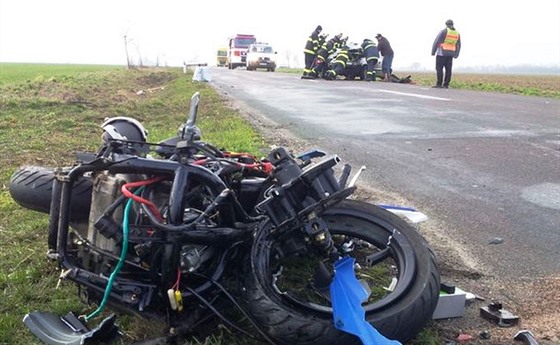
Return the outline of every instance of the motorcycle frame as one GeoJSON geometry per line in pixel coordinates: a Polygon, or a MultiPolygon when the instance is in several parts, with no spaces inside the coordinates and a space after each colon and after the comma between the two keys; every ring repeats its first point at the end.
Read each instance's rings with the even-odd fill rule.
{"type": "MultiPolygon", "coordinates": [[[[143,174],[163,176],[168,176],[172,183],[170,194],[169,217],[169,224],[164,227],[172,237],[174,227],[185,230],[182,224],[182,206],[180,202],[189,179],[195,176],[203,180],[217,197],[212,204],[216,207],[227,198],[231,198],[234,202],[234,217],[247,223],[254,220],[247,215],[221,179],[205,167],[164,160],[156,160],[127,155],[116,155],[114,160],[99,158],[87,163],[83,163],[67,172],[58,171],[53,186],[49,226],[49,257],[58,260],[59,264],[63,271],[61,276],[102,294],[105,289],[107,278],[101,275],[79,267],[68,252],[68,238],[70,230],[70,208],[73,183],[81,176],[87,173],[106,171],[112,174],[143,174]]],[[[219,244],[223,248],[225,242],[230,246],[237,242],[247,239],[253,228],[221,228],[211,233],[200,230],[194,230],[196,222],[192,223],[193,231],[181,231],[180,236],[184,242],[199,244],[219,244]]],[[[152,294],[157,290],[157,286],[124,280],[117,279],[115,285],[121,287],[122,294],[115,288],[111,294],[111,299],[131,305],[127,309],[143,311],[144,307],[150,302],[152,294]],[[129,296],[148,296],[140,299],[129,296]]],[[[222,257],[216,270],[216,275],[221,275],[224,270],[224,257],[222,257]]],[[[214,275],[213,279],[219,278],[214,275]]]]}

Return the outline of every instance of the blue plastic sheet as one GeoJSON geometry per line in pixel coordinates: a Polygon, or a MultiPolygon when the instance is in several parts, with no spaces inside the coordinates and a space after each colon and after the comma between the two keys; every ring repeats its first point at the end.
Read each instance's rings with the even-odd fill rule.
{"type": "Polygon", "coordinates": [[[364,345],[402,345],[399,341],[387,339],[369,323],[365,320],[365,311],[361,305],[369,296],[369,292],[363,287],[355,276],[354,267],[355,259],[347,256],[336,261],[334,265],[335,273],[330,288],[333,312],[334,323],[336,328],[359,337],[364,345]]]}

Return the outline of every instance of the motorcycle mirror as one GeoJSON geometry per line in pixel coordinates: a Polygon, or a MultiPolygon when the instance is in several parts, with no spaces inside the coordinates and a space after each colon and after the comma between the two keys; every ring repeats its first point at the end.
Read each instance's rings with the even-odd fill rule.
{"type": "Polygon", "coordinates": [[[183,128],[183,132],[181,137],[188,142],[194,141],[196,130],[196,126],[195,126],[198,109],[200,94],[199,92],[195,92],[191,98],[190,109],[188,120],[183,128]]]}

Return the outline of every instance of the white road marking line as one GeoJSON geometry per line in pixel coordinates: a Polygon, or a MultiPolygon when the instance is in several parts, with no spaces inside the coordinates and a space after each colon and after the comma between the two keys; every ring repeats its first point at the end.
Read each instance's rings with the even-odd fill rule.
{"type": "Polygon", "coordinates": [[[446,98],[436,97],[423,95],[419,94],[415,94],[409,93],[399,92],[388,90],[378,90],[376,91],[388,93],[414,97],[428,99],[439,100],[446,101],[450,101],[450,99],[446,98]]]}

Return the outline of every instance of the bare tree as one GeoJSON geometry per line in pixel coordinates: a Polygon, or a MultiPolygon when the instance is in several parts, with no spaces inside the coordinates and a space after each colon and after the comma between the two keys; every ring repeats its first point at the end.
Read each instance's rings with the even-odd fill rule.
{"type": "Polygon", "coordinates": [[[138,56],[138,65],[141,67],[143,67],[143,62],[142,57],[138,46],[135,42],[134,45],[136,49],[138,56]]]}
{"type": "Polygon", "coordinates": [[[124,37],[124,41],[125,49],[127,64],[127,69],[130,69],[130,60],[128,50],[128,43],[127,36],[125,33],[124,37]]]}

